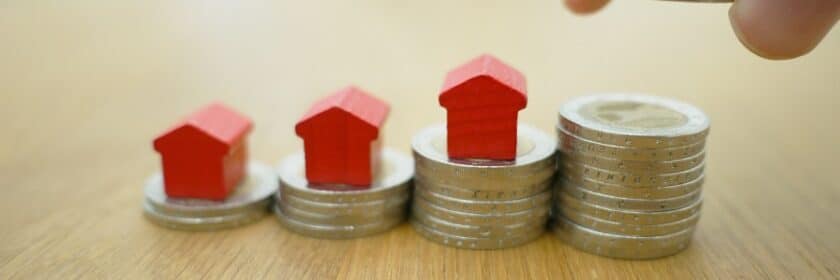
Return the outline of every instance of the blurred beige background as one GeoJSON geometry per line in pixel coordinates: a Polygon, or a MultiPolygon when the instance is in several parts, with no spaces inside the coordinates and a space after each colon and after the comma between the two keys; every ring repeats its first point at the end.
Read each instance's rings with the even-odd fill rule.
{"type": "Polygon", "coordinates": [[[840,103],[840,34],[834,30],[813,53],[793,61],[769,61],[754,56],[741,46],[728,26],[727,5],[617,0],[601,13],[582,18],[568,13],[560,1],[368,1],[6,1],[0,4],[0,120],[0,187],[0,278],[67,277],[140,278],[209,277],[368,278],[596,278],[655,277],[840,278],[840,186],[835,175],[840,156],[837,107],[840,103]],[[321,241],[289,233],[270,217],[248,227],[215,233],[184,233],[154,227],[141,214],[142,182],[160,166],[150,140],[180,117],[213,100],[223,101],[255,119],[256,129],[250,138],[253,158],[270,164],[301,147],[292,126],[314,100],[353,83],[390,102],[393,110],[385,130],[386,144],[407,151],[414,131],[445,118],[436,96],[446,71],[483,52],[492,53],[524,72],[528,79],[529,105],[519,118],[550,133],[560,103],[576,95],[608,91],[633,91],[673,97],[702,107],[713,119],[703,217],[692,247],[675,257],[645,262],[618,261],[581,253],[549,235],[520,248],[491,252],[458,250],[429,243],[405,225],[382,236],[347,241],[321,241]]]}

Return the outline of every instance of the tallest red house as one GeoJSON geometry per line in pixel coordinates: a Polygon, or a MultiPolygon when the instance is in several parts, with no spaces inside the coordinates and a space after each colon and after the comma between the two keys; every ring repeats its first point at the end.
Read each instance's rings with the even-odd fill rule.
{"type": "Polygon", "coordinates": [[[439,104],[447,109],[447,148],[449,157],[456,159],[514,160],[516,155],[518,111],[526,107],[527,102],[525,77],[519,72],[491,55],[482,55],[453,70],[447,74],[446,79],[439,97],[439,104]]]}

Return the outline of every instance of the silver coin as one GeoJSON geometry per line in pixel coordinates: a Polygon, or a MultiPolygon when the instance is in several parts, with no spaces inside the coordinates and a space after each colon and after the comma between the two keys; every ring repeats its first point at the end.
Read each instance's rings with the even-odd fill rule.
{"type": "Polygon", "coordinates": [[[611,196],[627,198],[650,199],[664,199],[687,195],[694,192],[702,187],[705,176],[701,174],[701,176],[689,182],[678,185],[663,187],[629,187],[617,184],[604,183],[572,174],[564,174],[564,176],[558,180],[565,180],[574,185],[594,192],[611,196]]]}
{"type": "Polygon", "coordinates": [[[580,200],[570,196],[564,192],[557,192],[555,203],[558,209],[566,207],[587,215],[593,217],[605,220],[628,224],[648,225],[657,224],[665,224],[686,219],[691,216],[700,211],[702,204],[701,198],[682,208],[664,211],[645,211],[621,209],[610,208],[597,205],[580,200]]]}
{"type": "Polygon", "coordinates": [[[185,216],[216,216],[225,214],[236,213],[244,209],[269,200],[277,187],[276,176],[270,168],[257,162],[248,162],[246,177],[226,199],[222,201],[182,198],[171,198],[166,195],[162,175],[158,173],[152,176],[147,182],[144,191],[146,201],[160,213],[185,216]]]}
{"type": "Polygon", "coordinates": [[[499,213],[481,214],[452,210],[436,205],[421,197],[415,197],[412,204],[412,208],[452,223],[481,226],[504,225],[508,225],[519,224],[526,221],[537,222],[543,222],[548,219],[550,210],[550,205],[545,205],[531,209],[516,212],[506,213],[499,213]]]}
{"type": "Polygon", "coordinates": [[[482,201],[468,200],[450,197],[432,192],[428,191],[422,184],[416,184],[414,192],[416,196],[422,197],[428,201],[445,208],[459,211],[483,214],[496,213],[507,213],[516,212],[539,207],[545,205],[550,205],[551,191],[547,190],[543,192],[533,196],[520,199],[504,201],[482,201]]]}
{"type": "Polygon", "coordinates": [[[312,201],[291,195],[285,195],[280,192],[277,201],[281,204],[286,204],[301,210],[313,213],[325,215],[353,215],[369,213],[379,213],[387,211],[394,208],[407,207],[410,200],[410,192],[396,193],[397,197],[390,197],[383,200],[368,201],[348,203],[333,203],[312,201]]]}
{"type": "Polygon", "coordinates": [[[407,216],[408,210],[407,204],[396,205],[392,208],[379,212],[357,212],[353,214],[327,214],[311,212],[296,208],[290,204],[286,203],[279,203],[277,206],[279,211],[282,211],[286,216],[304,223],[312,224],[335,225],[347,225],[370,224],[375,223],[380,220],[386,219],[390,219],[407,216]]]}
{"type": "Polygon", "coordinates": [[[412,212],[412,219],[428,227],[441,232],[458,236],[477,238],[513,238],[517,236],[527,235],[534,231],[544,231],[548,221],[536,222],[527,222],[511,225],[488,225],[482,226],[458,224],[447,221],[428,214],[419,209],[412,212]]]}
{"type": "Polygon", "coordinates": [[[624,160],[612,158],[601,157],[593,155],[563,150],[562,147],[558,154],[558,163],[577,163],[608,171],[628,173],[675,173],[693,169],[704,162],[705,156],[705,151],[686,158],[673,160],[661,161],[644,161],[624,160]]]}
{"type": "Polygon", "coordinates": [[[692,105],[661,97],[633,94],[602,94],[576,98],[566,103],[560,108],[558,116],[561,129],[579,137],[595,142],[619,146],[642,148],[661,148],[687,146],[703,141],[708,133],[710,125],[709,118],[700,110],[692,105]]]}
{"type": "Polygon", "coordinates": [[[565,218],[575,223],[597,231],[608,233],[623,235],[646,236],[651,236],[664,235],[682,231],[688,228],[695,226],[699,220],[700,216],[699,211],[685,219],[663,224],[646,225],[630,224],[610,221],[586,215],[568,207],[561,207],[559,208],[559,214],[565,218]]]}
{"type": "Polygon", "coordinates": [[[446,149],[446,125],[437,125],[424,129],[413,138],[412,145],[418,173],[422,172],[427,178],[432,177],[449,185],[456,185],[466,188],[473,189],[494,190],[505,189],[522,181],[522,185],[534,182],[540,182],[552,176],[555,165],[556,142],[547,134],[524,124],[518,124],[517,153],[514,161],[462,160],[449,160],[446,149]]]}
{"type": "Polygon", "coordinates": [[[689,170],[673,173],[636,173],[618,172],[601,169],[574,162],[562,162],[559,168],[561,174],[579,176],[584,178],[606,183],[622,185],[628,187],[664,187],[683,184],[694,180],[703,175],[704,167],[703,163],[689,170]]]}
{"type": "Polygon", "coordinates": [[[159,174],[154,175],[147,181],[144,191],[145,195],[144,210],[148,217],[159,224],[165,224],[172,228],[215,229],[247,223],[243,221],[229,221],[238,217],[245,219],[251,219],[253,212],[267,212],[267,208],[272,200],[272,194],[277,188],[276,177],[269,167],[256,162],[249,162],[245,178],[225,200],[221,201],[167,197],[164,188],[163,177],[159,174]],[[179,227],[175,226],[179,223],[184,223],[179,227]],[[195,224],[204,224],[204,226],[195,224]]]}
{"type": "Polygon", "coordinates": [[[144,216],[155,224],[165,227],[179,230],[198,231],[202,231],[217,230],[245,225],[256,221],[263,217],[268,211],[269,201],[261,202],[258,207],[241,211],[237,213],[224,214],[213,216],[179,216],[157,212],[156,208],[147,201],[144,204],[144,216]]]}
{"type": "Polygon", "coordinates": [[[305,223],[285,215],[276,204],[273,210],[278,220],[288,229],[299,234],[311,237],[333,239],[346,239],[367,236],[386,231],[400,224],[406,218],[404,217],[381,219],[374,223],[353,225],[333,225],[313,224],[305,223]]]}
{"type": "Polygon", "coordinates": [[[443,185],[460,186],[470,189],[490,191],[504,191],[514,186],[526,186],[541,183],[553,177],[556,171],[556,165],[554,160],[538,165],[543,168],[526,175],[520,174],[513,172],[504,177],[498,173],[506,170],[499,169],[494,172],[481,173],[471,172],[463,172],[460,167],[450,166],[452,168],[442,168],[438,165],[432,165],[430,168],[428,162],[419,158],[416,162],[415,177],[423,177],[428,181],[443,185]]]}
{"type": "Polygon", "coordinates": [[[476,238],[459,236],[445,233],[431,228],[422,224],[417,221],[412,220],[411,223],[415,231],[429,240],[443,245],[467,249],[487,250],[488,249],[502,249],[522,245],[538,238],[543,232],[542,230],[538,231],[532,231],[525,235],[508,238],[476,238]]]}
{"type": "Polygon", "coordinates": [[[435,182],[426,178],[419,173],[415,178],[416,184],[422,184],[428,191],[455,198],[471,200],[489,201],[512,200],[520,199],[533,196],[543,192],[551,187],[553,180],[550,178],[541,182],[534,183],[521,186],[511,186],[511,188],[504,190],[474,190],[453,185],[447,185],[435,182]]]}
{"type": "Polygon", "coordinates": [[[414,162],[409,156],[389,148],[382,148],[381,153],[380,171],[376,175],[370,188],[362,190],[351,190],[341,191],[323,190],[310,188],[305,176],[305,167],[304,154],[300,152],[287,157],[277,166],[282,192],[311,201],[318,202],[332,203],[361,202],[387,199],[398,195],[394,193],[406,192],[410,185],[414,170],[414,162]]]}
{"type": "Polygon", "coordinates": [[[511,191],[511,189],[524,189],[533,188],[553,178],[556,172],[556,166],[547,166],[542,170],[536,172],[529,176],[523,177],[512,176],[504,179],[500,178],[489,184],[487,179],[457,175],[461,177],[441,175],[447,171],[439,172],[426,170],[422,166],[422,161],[418,161],[416,172],[415,179],[421,179],[429,184],[454,187],[457,186],[457,188],[474,192],[489,193],[506,193],[511,191]],[[506,187],[502,187],[503,183],[507,183],[506,187]]]}
{"type": "Polygon", "coordinates": [[[636,199],[611,196],[590,191],[576,186],[562,179],[558,181],[558,190],[575,198],[592,204],[615,209],[620,209],[646,211],[663,211],[681,208],[699,199],[701,194],[702,189],[698,189],[691,193],[676,197],[661,199],[636,199]]]}
{"type": "Polygon", "coordinates": [[[604,144],[581,138],[570,133],[558,127],[557,131],[559,144],[560,149],[585,154],[603,157],[626,160],[647,161],[665,161],[681,159],[691,157],[704,151],[705,147],[705,140],[700,141],[683,146],[678,146],[663,148],[643,148],[619,146],[604,144]]]}
{"type": "Polygon", "coordinates": [[[423,199],[418,199],[423,202],[413,204],[411,209],[412,217],[424,216],[425,217],[432,217],[436,220],[444,221],[444,222],[482,231],[489,229],[501,229],[520,228],[524,225],[545,225],[548,221],[550,214],[546,208],[552,207],[548,205],[540,209],[530,210],[530,213],[521,215],[521,219],[509,219],[505,216],[487,216],[477,219],[471,216],[459,215],[463,213],[453,213],[428,202],[423,199]],[[429,205],[422,205],[426,203],[429,205]]]}
{"type": "Polygon", "coordinates": [[[695,229],[694,227],[666,235],[654,236],[635,236],[604,233],[581,226],[563,218],[557,218],[554,227],[554,231],[557,237],[569,244],[583,251],[590,253],[608,257],[630,259],[647,259],[663,257],[675,254],[685,249],[689,245],[695,229]]]}

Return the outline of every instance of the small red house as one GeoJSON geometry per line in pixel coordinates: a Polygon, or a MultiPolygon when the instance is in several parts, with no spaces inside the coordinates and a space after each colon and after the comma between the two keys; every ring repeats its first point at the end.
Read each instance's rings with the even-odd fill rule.
{"type": "Polygon", "coordinates": [[[514,160],[516,155],[518,111],[526,107],[527,103],[525,78],[521,73],[491,55],[482,55],[453,70],[448,73],[439,97],[439,102],[447,111],[447,141],[448,157],[458,159],[514,160]]]}
{"type": "Polygon", "coordinates": [[[161,153],[165,191],[169,197],[217,200],[224,200],[235,188],[244,177],[246,172],[247,152],[246,138],[252,127],[252,122],[246,117],[221,104],[211,104],[194,113],[155,139],[153,144],[156,151],[161,153]]]}
{"type": "Polygon", "coordinates": [[[378,165],[381,142],[376,140],[389,112],[389,105],[355,87],[347,87],[330,96],[315,103],[296,125],[295,132],[304,140],[305,167],[307,179],[313,188],[333,188],[328,185],[346,185],[364,188],[370,185],[378,165]]]}

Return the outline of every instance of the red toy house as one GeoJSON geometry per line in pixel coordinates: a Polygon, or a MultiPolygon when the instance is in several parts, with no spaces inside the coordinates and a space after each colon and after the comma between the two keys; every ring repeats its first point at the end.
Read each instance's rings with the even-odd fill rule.
{"type": "Polygon", "coordinates": [[[163,172],[165,191],[169,197],[184,198],[194,198],[216,200],[224,200],[244,177],[247,159],[246,137],[252,128],[252,122],[246,117],[220,104],[212,104],[201,109],[170,129],[154,140],[154,147],[162,156],[163,172]]]}
{"type": "Polygon", "coordinates": [[[520,73],[491,55],[482,55],[448,73],[442,90],[439,96],[439,104],[447,109],[447,141],[448,157],[458,159],[514,160],[516,155],[517,133],[517,119],[518,111],[526,107],[527,102],[525,77],[520,73]]]}
{"type": "Polygon", "coordinates": [[[314,188],[332,188],[328,185],[346,185],[360,187],[365,187],[371,185],[378,162],[381,143],[377,139],[381,128],[389,112],[388,104],[354,87],[348,87],[314,104],[295,127],[296,132],[304,141],[305,167],[307,180],[314,188]]]}

